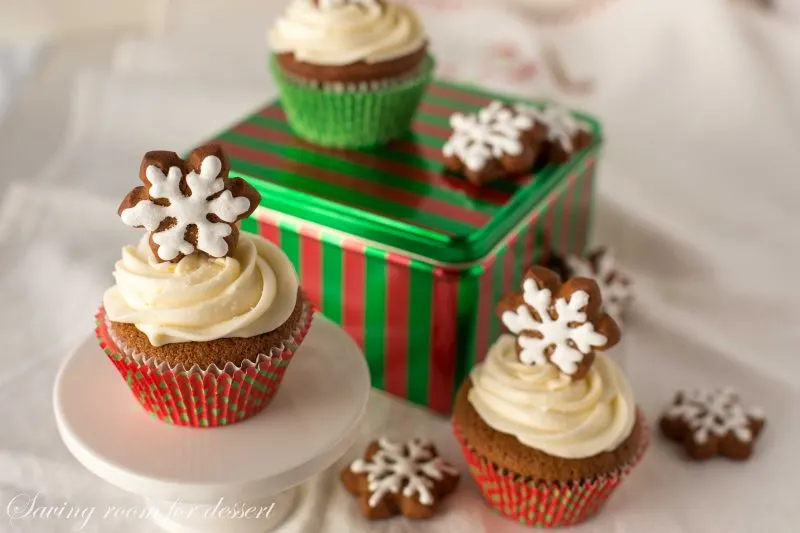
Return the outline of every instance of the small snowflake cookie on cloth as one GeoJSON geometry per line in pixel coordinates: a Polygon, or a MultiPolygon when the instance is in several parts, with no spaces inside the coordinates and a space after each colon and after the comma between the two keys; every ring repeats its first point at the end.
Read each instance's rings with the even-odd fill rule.
{"type": "Polygon", "coordinates": [[[565,375],[574,380],[582,379],[588,372],[594,360],[595,350],[607,350],[619,342],[621,333],[613,318],[603,311],[601,294],[596,281],[586,278],[574,277],[563,283],[557,274],[541,266],[534,266],[529,269],[524,278],[521,293],[512,293],[502,299],[498,306],[498,313],[503,323],[517,338],[517,352],[521,363],[529,365],[553,364],[565,375]]]}
{"type": "Polygon", "coordinates": [[[218,145],[209,145],[195,149],[185,161],[174,152],[164,151],[152,151],[145,154],[140,169],[140,178],[144,185],[134,188],[122,201],[118,213],[124,223],[137,228],[143,227],[150,232],[150,245],[156,258],[162,262],[178,262],[185,256],[198,252],[214,257],[231,256],[237,244],[239,232],[236,223],[250,215],[258,207],[260,195],[253,187],[240,178],[228,178],[229,162],[218,145]]]}
{"type": "Polygon", "coordinates": [[[518,112],[499,101],[494,101],[474,114],[454,113],[449,121],[454,132],[443,147],[444,163],[447,170],[462,175],[475,185],[482,185],[507,177],[528,172],[532,170],[544,131],[531,116],[518,112]]]}
{"type": "Polygon", "coordinates": [[[765,426],[766,420],[762,410],[755,408],[746,408],[732,388],[725,388],[707,391],[697,390],[678,392],[672,405],[666,411],[660,421],[660,429],[666,438],[682,444],[689,458],[700,460],[706,460],[718,455],[739,461],[749,458],[753,451],[755,441],[765,426]]]}
{"type": "Polygon", "coordinates": [[[424,519],[432,516],[441,500],[456,489],[459,479],[459,471],[439,456],[435,447],[430,441],[418,438],[405,442],[394,442],[382,437],[368,446],[363,458],[355,461],[342,471],[341,478],[343,485],[350,493],[359,498],[361,512],[368,519],[384,519],[399,515],[414,519],[424,519]]]}
{"type": "Polygon", "coordinates": [[[539,161],[543,164],[562,164],[570,160],[574,154],[590,145],[592,138],[590,130],[587,124],[579,120],[566,108],[557,104],[549,104],[541,109],[521,104],[514,107],[517,112],[533,119],[544,130],[545,135],[539,156],[539,161]]]}
{"type": "Polygon", "coordinates": [[[627,274],[620,268],[614,255],[608,248],[598,247],[584,256],[572,255],[566,257],[566,262],[570,276],[579,276],[593,279],[598,283],[603,300],[603,308],[618,324],[622,324],[626,312],[630,307],[633,301],[632,283],[627,274]]]}

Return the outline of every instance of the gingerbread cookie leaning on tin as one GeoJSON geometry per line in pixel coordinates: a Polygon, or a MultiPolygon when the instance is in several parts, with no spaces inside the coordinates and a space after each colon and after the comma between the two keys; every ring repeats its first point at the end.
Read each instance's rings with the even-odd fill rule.
{"type": "Polygon", "coordinates": [[[521,293],[513,293],[502,299],[498,306],[498,313],[503,323],[517,338],[517,351],[520,361],[528,365],[552,364],[573,380],[579,380],[587,374],[594,360],[594,351],[610,349],[619,342],[621,335],[619,328],[612,318],[602,310],[602,298],[596,282],[590,279],[575,277],[563,284],[557,274],[543,267],[535,266],[529,269],[524,278],[521,293]]]}
{"type": "Polygon", "coordinates": [[[660,421],[661,432],[666,438],[682,444],[689,458],[700,460],[706,460],[718,455],[737,460],[744,460],[751,456],[755,442],[767,422],[761,409],[744,407],[738,395],[730,388],[707,391],[696,390],[678,392],[671,407],[667,409],[660,421]]]}
{"type": "Polygon", "coordinates": [[[441,500],[454,491],[459,481],[459,471],[440,457],[434,445],[429,441],[418,438],[405,442],[394,442],[382,437],[368,446],[363,458],[353,462],[341,472],[341,481],[348,491],[359,498],[361,512],[366,518],[374,520],[390,518],[399,515],[414,519],[429,518],[434,514],[441,500]]]}
{"type": "Polygon", "coordinates": [[[447,170],[462,175],[471,182],[477,185],[483,185],[504,178],[531,171],[545,131],[543,126],[538,126],[533,117],[520,113],[498,101],[494,101],[474,114],[455,113],[449,121],[453,130],[452,135],[443,147],[444,163],[447,170]]]}

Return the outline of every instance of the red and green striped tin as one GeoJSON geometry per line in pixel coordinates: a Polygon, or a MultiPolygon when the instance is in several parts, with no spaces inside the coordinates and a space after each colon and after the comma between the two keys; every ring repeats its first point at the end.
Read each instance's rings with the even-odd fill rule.
{"type": "Polygon", "coordinates": [[[601,145],[601,129],[591,117],[577,115],[592,127],[594,142],[565,165],[548,166],[536,174],[479,188],[443,171],[440,149],[450,133],[448,123],[451,113],[477,110],[495,98],[514,103],[514,98],[440,81],[432,84],[406,137],[378,148],[344,151],[315,147],[293,136],[278,101],[260,110],[216,137],[231,160],[231,174],[245,178],[262,193],[262,206],[241,226],[247,231],[258,233],[277,243],[297,266],[303,288],[320,311],[343,327],[364,348],[375,387],[443,413],[449,413],[456,387],[501,331],[493,309],[500,296],[519,284],[525,268],[542,257],[550,246],[562,253],[583,251],[591,217],[595,165],[601,145]]]}

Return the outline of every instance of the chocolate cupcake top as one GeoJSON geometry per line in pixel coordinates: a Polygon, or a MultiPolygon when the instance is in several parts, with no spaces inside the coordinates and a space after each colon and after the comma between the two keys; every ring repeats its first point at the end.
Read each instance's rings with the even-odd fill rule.
{"type": "Polygon", "coordinates": [[[260,237],[239,233],[235,222],[253,212],[261,196],[244,180],[227,178],[228,162],[218,146],[197,148],[185,162],[172,152],[150,152],[144,157],[140,176],[145,185],[134,189],[123,201],[119,211],[125,224],[149,230],[138,245],[125,247],[113,273],[117,283],[104,294],[104,307],[110,321],[132,324],[145,335],[153,346],[184,342],[203,342],[225,338],[257,336],[277,329],[291,316],[296,304],[299,284],[293,265],[279,248],[260,237]]]}
{"type": "Polygon", "coordinates": [[[293,53],[295,60],[321,66],[341,66],[361,62],[372,64],[394,60],[418,52],[425,47],[427,40],[426,32],[417,14],[409,7],[380,0],[292,0],[286,11],[271,30],[268,37],[270,46],[276,54],[293,53]]]}
{"type": "Polygon", "coordinates": [[[616,449],[630,436],[636,421],[636,407],[631,387],[619,366],[610,358],[594,351],[608,349],[619,341],[620,334],[616,324],[603,312],[600,292],[595,282],[585,278],[573,278],[562,284],[557,274],[541,267],[532,267],[525,276],[522,292],[508,295],[497,308],[503,322],[512,334],[502,336],[490,350],[484,363],[476,366],[471,375],[472,387],[467,398],[481,418],[494,430],[515,436],[523,444],[553,456],[572,459],[586,458],[616,449]]]}

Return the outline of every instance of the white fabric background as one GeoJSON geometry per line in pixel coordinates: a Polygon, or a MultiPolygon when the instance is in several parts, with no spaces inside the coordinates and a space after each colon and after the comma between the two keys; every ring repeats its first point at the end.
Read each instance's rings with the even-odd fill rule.
{"type": "MultiPolygon", "coordinates": [[[[443,73],[451,77],[485,83],[517,94],[554,96],[601,117],[609,140],[601,167],[595,241],[613,245],[637,282],[638,304],[622,352],[643,408],[653,420],[677,387],[732,384],[769,414],[769,425],[754,458],[743,466],[719,460],[700,465],[683,462],[673,447],[656,438],[645,461],[601,516],[575,532],[796,532],[800,517],[792,489],[798,476],[800,368],[797,357],[800,287],[793,282],[800,257],[797,169],[800,165],[800,26],[796,4],[785,2],[771,15],[724,0],[648,2],[613,0],[579,22],[538,29],[505,11],[473,2],[415,0],[429,24],[443,73]],[[562,94],[542,66],[543,46],[556,46],[574,77],[593,80],[595,91],[584,95],[562,94]]],[[[77,531],[79,523],[7,516],[7,505],[16,495],[40,493],[42,503],[82,506],[131,505],[139,501],[85,472],[60,443],[52,418],[50,390],[58,363],[76,342],[92,331],[92,313],[107,285],[119,247],[137,236],[115,217],[116,204],[132,185],[142,152],[153,148],[186,149],[275,95],[264,69],[263,31],[282,3],[250,0],[200,3],[188,0],[164,0],[76,22],[71,33],[52,33],[59,17],[39,19],[24,10],[32,34],[51,33],[53,44],[34,80],[25,85],[0,128],[0,294],[6,304],[0,310],[0,532],[77,531]]],[[[418,527],[402,520],[370,525],[359,519],[329,470],[309,485],[310,495],[285,531],[466,532],[517,531],[516,526],[485,511],[469,478],[439,519],[418,527]]],[[[386,431],[396,436],[432,435],[454,460],[459,457],[445,420],[375,393],[362,440],[386,431]]],[[[92,519],[82,531],[123,532],[156,531],[149,523],[92,519]]]]}

